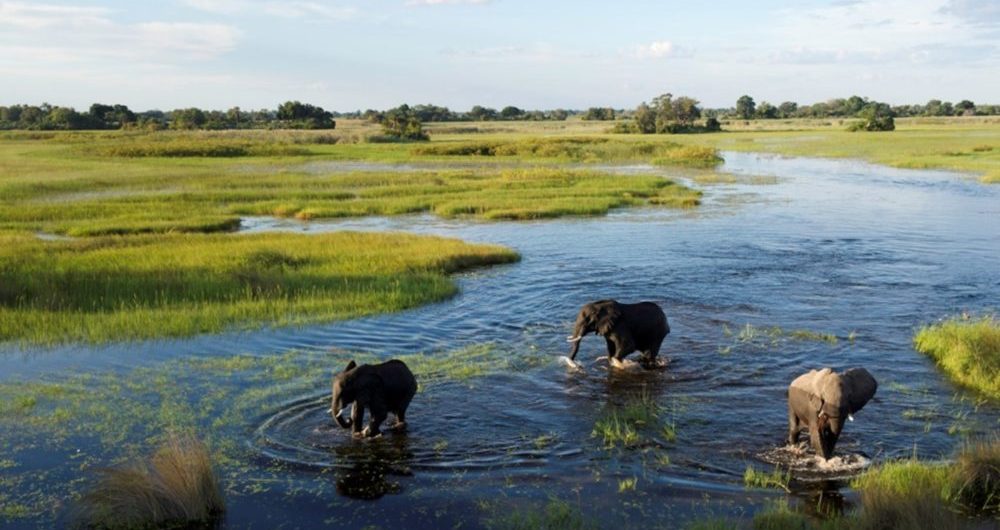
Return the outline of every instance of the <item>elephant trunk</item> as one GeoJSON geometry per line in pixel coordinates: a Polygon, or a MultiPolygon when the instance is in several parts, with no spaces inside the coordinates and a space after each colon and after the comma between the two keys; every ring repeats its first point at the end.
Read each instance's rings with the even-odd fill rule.
{"type": "Polygon", "coordinates": [[[569,356],[571,360],[575,360],[575,357],[579,350],[580,343],[583,337],[588,331],[584,325],[578,322],[574,328],[574,334],[566,340],[572,344],[569,356]]]}
{"type": "Polygon", "coordinates": [[[340,427],[346,429],[351,427],[352,423],[351,418],[344,418],[342,414],[344,406],[340,400],[341,399],[334,399],[332,410],[332,413],[335,420],[340,427]]]}

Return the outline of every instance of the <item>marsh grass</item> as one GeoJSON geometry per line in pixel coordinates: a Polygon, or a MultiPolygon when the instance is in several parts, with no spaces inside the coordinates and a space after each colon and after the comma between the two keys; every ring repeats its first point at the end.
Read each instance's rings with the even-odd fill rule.
{"type": "Polygon", "coordinates": [[[953,466],[952,489],[952,500],[969,514],[1000,517],[1000,435],[995,435],[990,439],[972,441],[963,446],[953,466]]]}
{"type": "MultiPolygon", "coordinates": [[[[116,234],[231,231],[238,228],[240,216],[275,216],[308,219],[430,213],[444,217],[475,217],[483,219],[513,220],[602,215],[615,208],[651,204],[672,207],[689,207],[698,204],[701,193],[657,176],[620,176],[605,172],[551,167],[508,168],[488,167],[472,170],[355,172],[339,171],[318,174],[305,168],[302,157],[262,156],[250,160],[204,157],[86,157],[59,142],[27,143],[0,144],[0,230],[18,230],[77,236],[116,234]]],[[[154,145],[192,142],[186,139],[131,140],[126,136],[109,148],[122,148],[140,140],[154,145]]],[[[382,156],[360,151],[339,153],[346,159],[382,156]]],[[[245,140],[209,137],[204,144],[241,142],[245,140]]],[[[357,146],[322,145],[321,149],[353,148],[357,146]]],[[[324,151],[322,159],[340,158],[324,151]]]]}
{"type": "Polygon", "coordinates": [[[657,165],[677,165],[699,167],[711,167],[723,162],[714,148],[695,146],[684,146],[676,143],[663,141],[628,141],[600,136],[559,136],[555,137],[523,137],[441,142],[414,148],[412,154],[419,157],[514,157],[518,158],[568,160],[583,162],[648,160],[657,165]]]}
{"type": "Polygon", "coordinates": [[[944,371],[951,378],[964,386],[972,388],[994,400],[1000,399],[1000,323],[991,315],[975,318],[965,315],[921,328],[916,334],[913,341],[915,349],[930,356],[944,371]]]}
{"type": "Polygon", "coordinates": [[[790,492],[789,485],[791,481],[791,474],[790,470],[783,471],[777,467],[769,473],[758,470],[752,466],[748,465],[743,476],[744,485],[748,488],[775,488],[784,490],[790,492]]]}
{"type": "Polygon", "coordinates": [[[896,120],[896,131],[886,134],[861,135],[841,130],[837,120],[754,120],[745,123],[738,121],[723,125],[725,132],[708,135],[675,135],[671,140],[679,143],[708,146],[722,150],[780,153],[784,155],[838,158],[856,158],[896,167],[920,169],[935,168],[970,172],[976,174],[983,183],[1000,183],[1000,131],[994,118],[969,117],[937,119],[919,118],[901,118],[896,120]]]}
{"type": "MultiPolygon", "coordinates": [[[[536,507],[524,507],[520,506],[515,510],[508,510],[505,515],[487,518],[485,527],[496,530],[593,530],[599,528],[596,523],[585,518],[579,508],[572,505],[565,501],[552,498],[544,506],[536,507]]],[[[491,507],[491,510],[496,511],[497,507],[491,507]]]]}
{"type": "Polygon", "coordinates": [[[240,235],[168,235],[94,238],[46,243],[26,235],[0,235],[0,341],[51,343],[73,341],[96,342],[194,334],[271,325],[292,325],[349,318],[367,314],[397,311],[453,295],[457,288],[446,275],[474,267],[517,261],[519,255],[502,247],[466,244],[457,240],[425,236],[344,232],[319,235],[275,234],[240,235]]]}
{"type": "Polygon", "coordinates": [[[590,436],[601,439],[605,449],[613,449],[617,447],[630,448],[648,445],[660,445],[662,441],[672,442],[676,440],[676,427],[673,421],[665,420],[666,411],[656,402],[648,391],[645,390],[631,394],[621,405],[608,404],[595,423],[590,436]]]}
{"type": "Polygon", "coordinates": [[[206,525],[212,520],[220,516],[226,508],[218,478],[215,474],[207,447],[191,435],[171,435],[147,462],[139,463],[103,470],[96,484],[82,496],[77,517],[82,524],[88,527],[113,528],[148,528],[170,526],[206,525]]]}
{"type": "Polygon", "coordinates": [[[948,506],[950,491],[950,470],[946,466],[925,464],[914,459],[887,463],[867,472],[852,482],[852,487],[859,490],[863,508],[858,516],[854,527],[860,529],[873,529],[892,528],[909,529],[928,528],[943,529],[962,528],[966,526],[948,506]]]}
{"type": "MultiPolygon", "coordinates": [[[[719,353],[730,354],[738,346],[749,346],[758,348],[773,347],[789,341],[823,342],[833,347],[840,341],[835,334],[804,329],[797,329],[787,330],[777,326],[758,326],[748,323],[736,331],[724,324],[722,328],[723,335],[732,339],[732,343],[728,345],[719,347],[719,353]]],[[[854,341],[853,334],[849,340],[854,341]]]]}

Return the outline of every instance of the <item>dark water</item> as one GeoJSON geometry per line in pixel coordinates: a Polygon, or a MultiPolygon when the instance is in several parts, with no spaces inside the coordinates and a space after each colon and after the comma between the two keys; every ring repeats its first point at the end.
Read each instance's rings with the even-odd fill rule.
{"type": "MultiPolygon", "coordinates": [[[[230,498],[226,524],[235,527],[318,524],[420,528],[481,526],[523,507],[561,498],[607,524],[630,527],[674,522],[698,516],[743,515],[775,493],[745,491],[741,477],[748,464],[768,470],[786,430],[785,388],[794,377],[812,368],[864,366],[879,380],[878,394],[846,429],[836,449],[854,463],[913,454],[928,458],[947,457],[965,436],[994,432],[1000,427],[1000,410],[951,384],[910,343],[916,327],[960,312],[980,313],[995,309],[1000,296],[1000,190],[954,173],[892,169],[863,163],[725,153],[725,172],[780,177],[774,186],[731,184],[706,187],[705,205],[693,211],[634,209],[599,218],[520,223],[444,221],[427,216],[309,223],[253,218],[244,223],[249,231],[403,230],[508,245],[523,254],[521,263],[460,275],[461,294],[449,301],[398,314],[332,324],[93,348],[77,346],[41,351],[12,351],[0,359],[0,378],[28,379],[65,370],[116,370],[183,357],[234,354],[271,355],[294,349],[321,352],[333,348],[389,357],[408,353],[445,351],[483,343],[496,344],[497,354],[526,359],[525,367],[470,380],[428,385],[415,399],[409,413],[410,431],[366,443],[354,442],[331,425],[322,385],[259,415],[240,440],[255,456],[254,465],[282,465],[283,480],[265,493],[230,498]],[[656,301],[666,309],[672,330],[660,354],[670,360],[665,371],[610,371],[596,361],[604,352],[603,340],[585,337],[579,356],[586,370],[574,373],[558,360],[569,349],[564,341],[580,304],[602,298],[656,301]],[[590,434],[604,409],[638,393],[653,399],[676,430],[676,441],[655,438],[642,448],[607,450],[590,434]],[[837,340],[800,340],[789,335],[793,329],[833,334],[837,340]],[[326,481],[333,485],[327,497],[306,494],[310,484],[326,481]]],[[[813,473],[793,482],[793,497],[811,501],[820,493],[837,508],[846,483],[822,479],[850,475],[813,473]]],[[[624,173],[668,171],[638,166],[616,169],[624,173]]]]}

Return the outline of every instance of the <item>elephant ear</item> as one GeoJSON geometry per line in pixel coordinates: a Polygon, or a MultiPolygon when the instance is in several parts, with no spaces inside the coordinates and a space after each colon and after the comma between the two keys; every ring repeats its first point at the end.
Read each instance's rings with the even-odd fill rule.
{"type": "Polygon", "coordinates": [[[848,412],[852,414],[860,411],[875,394],[877,390],[877,382],[871,374],[864,368],[853,368],[843,372],[842,377],[846,394],[846,399],[848,408],[848,412]]]}
{"type": "Polygon", "coordinates": [[[610,301],[600,307],[597,315],[596,328],[598,334],[605,336],[610,333],[614,329],[621,314],[618,304],[612,301],[610,301]]]}
{"type": "Polygon", "coordinates": [[[381,394],[384,386],[383,380],[377,373],[372,370],[364,370],[363,373],[359,373],[354,379],[353,384],[358,396],[365,402],[369,402],[377,396],[381,394]]]}

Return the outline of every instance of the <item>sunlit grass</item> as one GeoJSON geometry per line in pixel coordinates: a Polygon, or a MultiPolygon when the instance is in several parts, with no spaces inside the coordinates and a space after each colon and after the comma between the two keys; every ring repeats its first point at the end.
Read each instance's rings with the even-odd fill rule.
{"type": "Polygon", "coordinates": [[[518,254],[500,247],[468,244],[452,239],[400,234],[336,233],[320,235],[272,234],[244,235],[169,235],[93,238],[69,241],[44,242],[27,235],[0,235],[0,341],[51,343],[73,341],[96,342],[164,336],[181,336],[239,328],[319,322],[405,309],[453,295],[457,288],[445,275],[472,267],[515,261],[518,254]]]}
{"type": "MultiPolygon", "coordinates": [[[[487,528],[498,530],[575,530],[597,529],[598,525],[584,517],[579,507],[562,500],[552,499],[543,506],[535,507],[519,507],[515,510],[506,510],[503,515],[495,515],[487,518],[485,522],[487,528]]],[[[491,512],[500,512],[497,507],[490,505],[486,508],[491,512]]]]}
{"type": "Polygon", "coordinates": [[[1000,183],[1000,121],[996,117],[970,118],[901,118],[896,120],[896,131],[884,134],[860,134],[848,132],[835,120],[753,120],[746,124],[739,121],[722,124],[726,132],[703,135],[675,135],[671,140],[681,143],[708,146],[722,150],[781,153],[786,155],[841,158],[856,158],[897,167],[923,169],[930,168],[949,169],[971,172],[987,183],[1000,183]]]}
{"type": "Polygon", "coordinates": [[[993,399],[1000,399],[1000,324],[994,316],[985,316],[978,318],[960,316],[920,329],[914,337],[914,348],[934,359],[947,375],[962,385],[972,388],[993,399]]]}

